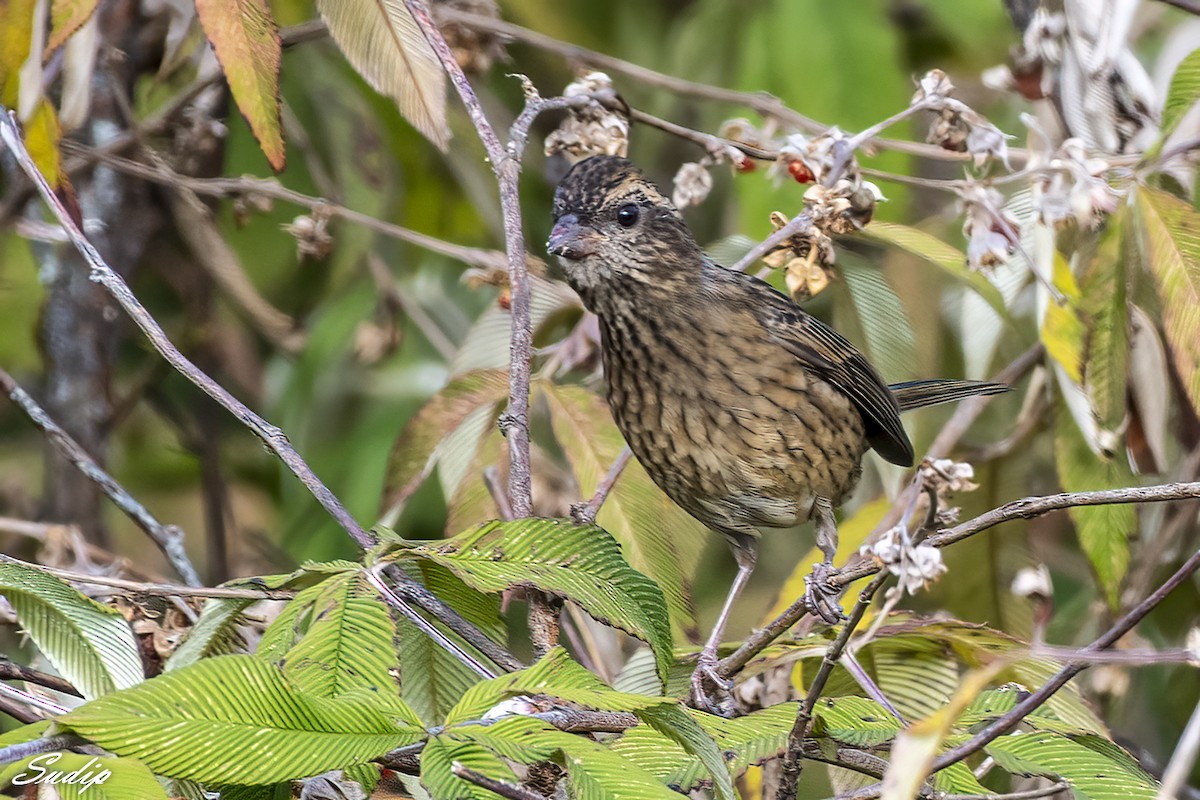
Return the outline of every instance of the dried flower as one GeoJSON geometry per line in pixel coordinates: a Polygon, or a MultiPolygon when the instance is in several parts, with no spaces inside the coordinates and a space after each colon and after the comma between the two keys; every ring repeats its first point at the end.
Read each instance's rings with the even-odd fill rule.
{"type": "Polygon", "coordinates": [[[1118,195],[1105,179],[1110,164],[1101,158],[1088,158],[1082,139],[1068,138],[1041,171],[1041,175],[1032,185],[1033,201],[1041,220],[1047,225],[1058,226],[1072,218],[1081,228],[1092,228],[1098,226],[1105,216],[1116,211],[1118,195]]]}
{"type": "Polygon", "coordinates": [[[963,230],[964,236],[968,239],[967,258],[969,266],[974,270],[989,269],[1007,261],[1008,257],[1019,244],[1019,222],[1001,208],[1003,198],[995,189],[978,183],[972,183],[959,191],[961,205],[965,216],[963,230]]]}
{"type": "Polygon", "coordinates": [[[973,482],[974,472],[972,465],[966,462],[957,462],[950,459],[927,459],[922,462],[919,468],[919,474],[925,486],[931,487],[940,495],[963,491],[972,491],[978,488],[978,484],[973,482]]]}
{"type": "Polygon", "coordinates": [[[992,158],[1007,164],[1007,137],[984,116],[961,101],[952,97],[953,86],[944,72],[935,69],[930,71],[922,78],[912,99],[913,106],[920,104],[936,114],[925,140],[950,151],[971,153],[977,168],[983,167],[992,158]]]}
{"type": "Polygon", "coordinates": [[[314,210],[311,215],[302,215],[297,217],[291,222],[282,226],[284,230],[296,238],[298,255],[299,259],[311,258],[317,260],[321,260],[328,256],[333,246],[333,239],[328,230],[329,215],[318,210],[314,210]]]}
{"type": "Polygon", "coordinates": [[[704,165],[694,162],[682,164],[674,177],[674,190],[672,196],[672,202],[681,209],[700,204],[709,194],[713,185],[713,178],[704,165]]]}
{"type": "MultiPolygon", "coordinates": [[[[595,100],[582,108],[573,108],[557,129],[545,139],[545,155],[561,153],[576,161],[592,155],[608,155],[625,156],[628,149],[629,119],[595,100]]],[[[604,72],[592,72],[569,84],[564,90],[563,95],[569,97],[584,95],[617,97],[611,79],[604,72]]]]}
{"type": "Polygon", "coordinates": [[[1011,592],[1018,597],[1048,599],[1053,597],[1051,578],[1048,570],[1044,564],[1039,564],[1037,568],[1027,567],[1018,571],[1011,584],[1011,592]]]}
{"type": "Polygon", "coordinates": [[[898,577],[903,588],[911,594],[925,587],[947,570],[940,550],[926,543],[914,545],[907,529],[901,524],[890,530],[872,544],[865,545],[859,550],[862,555],[872,557],[890,572],[898,577]]]}
{"type": "Polygon", "coordinates": [[[911,104],[915,105],[919,103],[931,103],[935,105],[950,97],[954,88],[946,73],[939,69],[932,69],[923,76],[918,83],[918,88],[912,98],[911,104]]]}

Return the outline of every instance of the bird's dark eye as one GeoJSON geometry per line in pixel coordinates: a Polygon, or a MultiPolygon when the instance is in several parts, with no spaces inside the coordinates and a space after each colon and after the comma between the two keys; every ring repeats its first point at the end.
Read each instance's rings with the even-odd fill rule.
{"type": "Polygon", "coordinates": [[[637,223],[639,216],[639,208],[633,204],[628,204],[621,207],[617,212],[617,220],[620,225],[624,227],[631,227],[637,223]]]}

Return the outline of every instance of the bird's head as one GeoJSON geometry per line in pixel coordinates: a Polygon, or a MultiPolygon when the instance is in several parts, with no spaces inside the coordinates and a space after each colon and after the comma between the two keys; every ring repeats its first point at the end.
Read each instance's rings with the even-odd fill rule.
{"type": "Polygon", "coordinates": [[[554,227],[547,243],[548,252],[557,255],[569,282],[587,303],[594,292],[613,280],[626,279],[645,284],[657,284],[698,268],[703,255],[679,213],[668,198],[627,159],[609,156],[594,156],[575,164],[558,185],[554,202],[554,227]]]}

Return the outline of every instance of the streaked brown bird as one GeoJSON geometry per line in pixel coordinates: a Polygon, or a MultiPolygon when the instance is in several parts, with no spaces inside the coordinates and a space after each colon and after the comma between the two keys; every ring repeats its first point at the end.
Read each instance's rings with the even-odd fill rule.
{"type": "MultiPolygon", "coordinates": [[[[598,155],[575,164],[557,187],[549,251],[559,257],[568,281],[599,320],[608,401],[617,424],[634,454],[657,485],[682,508],[729,540],[739,569],[692,679],[694,697],[705,703],[705,679],[726,687],[715,671],[718,647],[733,604],[755,566],[759,528],[784,528],[815,519],[817,541],[829,565],[836,550],[837,530],[833,510],[855,488],[865,452],[872,447],[889,462],[911,467],[915,453],[898,417],[901,411],[974,395],[1002,392],[1008,387],[989,383],[944,380],[888,385],[848,341],[760,279],[719,266],[704,254],[672,202],[627,159],[598,155]]],[[[836,604],[814,596],[812,608],[828,618],[836,604]]]]}

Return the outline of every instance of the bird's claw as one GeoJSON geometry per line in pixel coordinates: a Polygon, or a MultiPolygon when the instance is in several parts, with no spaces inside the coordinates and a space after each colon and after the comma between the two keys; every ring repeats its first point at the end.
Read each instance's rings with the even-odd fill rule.
{"type": "Polygon", "coordinates": [[[828,624],[835,624],[846,617],[837,601],[837,590],[828,582],[833,568],[827,563],[820,563],[815,565],[812,573],[805,578],[806,587],[805,598],[805,603],[810,612],[817,616],[824,622],[828,624]]]}
{"type": "Polygon", "coordinates": [[[690,695],[692,707],[714,714],[723,714],[725,707],[731,704],[734,685],[733,681],[722,676],[718,669],[718,661],[715,653],[702,651],[697,666],[690,679],[691,690],[690,695]],[[710,685],[714,690],[715,700],[709,691],[710,685]]]}

